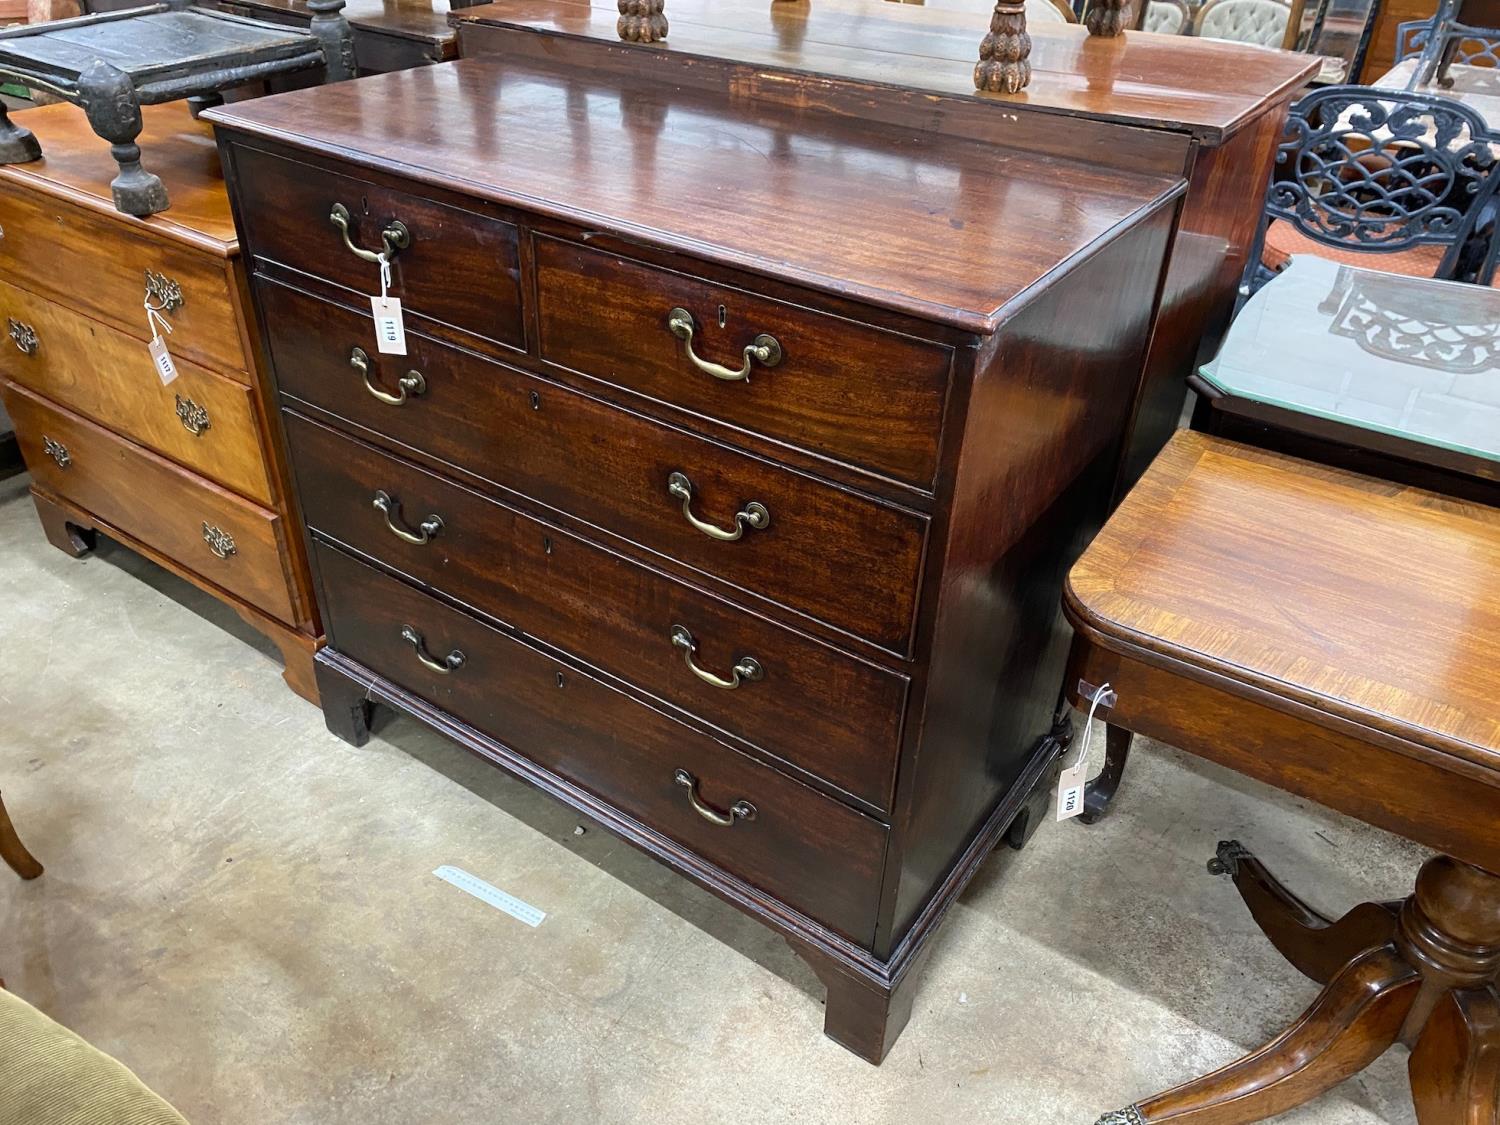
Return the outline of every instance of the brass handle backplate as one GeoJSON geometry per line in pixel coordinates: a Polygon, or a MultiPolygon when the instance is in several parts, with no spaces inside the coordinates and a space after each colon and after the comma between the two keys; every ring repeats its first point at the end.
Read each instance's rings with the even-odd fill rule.
{"type": "Polygon", "coordinates": [[[175,412],[183,426],[190,434],[201,437],[204,432],[211,428],[211,422],[207,410],[190,398],[185,399],[178,393],[175,397],[175,412]]]}
{"type": "Polygon", "coordinates": [[[727,827],[732,826],[738,820],[753,821],[759,813],[755,806],[746,800],[737,801],[727,812],[721,812],[702,801],[698,793],[697,779],[685,769],[678,768],[674,773],[674,779],[677,784],[687,789],[689,802],[695,811],[703,818],[717,825],[727,827]]]}
{"type": "Polygon", "coordinates": [[[741,368],[735,370],[699,357],[693,350],[694,321],[690,312],[678,306],[669,311],[667,325],[672,334],[683,341],[685,354],[695,367],[715,378],[726,381],[748,381],[754,362],[768,368],[778,366],[784,356],[781,346],[773,336],[759,333],[743,350],[741,368]]]}
{"type": "Polygon", "coordinates": [[[70,454],[66,446],[44,434],[42,440],[44,453],[53,459],[60,468],[65,469],[71,466],[72,462],[70,454]]]}
{"type": "Polygon", "coordinates": [[[420,545],[427,544],[444,526],[440,517],[432,514],[420,524],[417,532],[413,532],[400,524],[400,503],[383,490],[376,490],[373,500],[373,507],[384,514],[387,526],[392,533],[405,542],[420,545]]]}
{"type": "Polygon", "coordinates": [[[349,361],[351,366],[362,374],[367,391],[378,400],[389,405],[398,406],[403,405],[407,400],[409,395],[422,395],[426,390],[426,381],[420,371],[410,370],[398,380],[399,394],[393,395],[375,386],[371,379],[371,366],[369,354],[357,346],[352,349],[349,361]]]}
{"type": "Polygon", "coordinates": [[[408,247],[411,241],[410,233],[405,225],[398,220],[393,220],[380,232],[384,249],[378,253],[355,245],[351,237],[352,215],[345,205],[336,202],[332,205],[329,220],[340,232],[346,247],[362,260],[372,263],[379,263],[382,259],[389,261],[395,258],[399,251],[408,247]]]}
{"type": "Polygon", "coordinates": [[[180,309],[185,303],[185,297],[178,282],[162,274],[145,269],[145,294],[148,304],[157,312],[171,312],[180,309]]]}
{"type": "Polygon", "coordinates": [[[29,356],[37,354],[39,346],[39,339],[34,329],[31,325],[12,318],[7,318],[9,336],[22,353],[29,356]]]}
{"type": "Polygon", "coordinates": [[[681,501],[683,515],[693,527],[714,539],[722,541],[737,541],[743,536],[746,528],[763,529],[769,525],[770,517],[768,509],[758,501],[750,501],[735,516],[735,528],[727,531],[697,518],[691,510],[693,487],[691,481],[682,472],[674,471],[668,477],[668,491],[671,496],[681,501]]]}
{"type": "Polygon", "coordinates": [[[220,559],[226,559],[235,554],[236,550],[235,542],[232,536],[218,527],[210,524],[205,521],[202,525],[202,536],[212,553],[220,559]]]}
{"type": "Polygon", "coordinates": [[[445,675],[463,667],[466,662],[466,656],[460,651],[455,649],[444,658],[440,660],[431,656],[426,648],[422,634],[409,625],[403,625],[400,634],[403,639],[412,645],[420,662],[434,672],[445,675]]]}
{"type": "Polygon", "coordinates": [[[683,652],[684,661],[693,674],[705,683],[718,688],[730,690],[738,688],[743,681],[761,681],[764,677],[764,669],[755,658],[746,656],[737,661],[732,670],[731,678],[724,679],[699,667],[693,659],[696,648],[696,643],[690,631],[681,625],[673,625],[670,633],[671,643],[683,652]]]}

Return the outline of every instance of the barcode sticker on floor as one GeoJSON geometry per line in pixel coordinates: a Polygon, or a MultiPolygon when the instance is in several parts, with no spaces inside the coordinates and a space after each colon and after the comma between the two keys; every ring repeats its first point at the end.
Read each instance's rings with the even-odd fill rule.
{"type": "Polygon", "coordinates": [[[435,870],[434,874],[445,881],[532,927],[538,927],[546,916],[545,912],[510,895],[460,868],[444,865],[435,870]]]}

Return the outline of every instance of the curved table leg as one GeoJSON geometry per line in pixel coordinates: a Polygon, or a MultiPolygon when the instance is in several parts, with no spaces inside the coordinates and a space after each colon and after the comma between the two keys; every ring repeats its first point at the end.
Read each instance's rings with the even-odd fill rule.
{"type": "Polygon", "coordinates": [[[1492,989],[1449,992],[1433,1012],[1410,1057],[1408,1067],[1414,1102],[1421,1125],[1493,1125],[1500,1120],[1500,1000],[1492,989]]]}
{"type": "Polygon", "coordinates": [[[41,155],[41,148],[34,135],[28,130],[12,122],[2,101],[0,103],[0,164],[26,163],[39,159],[41,155]]]}
{"type": "Polygon", "coordinates": [[[24,880],[35,879],[43,873],[43,867],[24,846],[16,832],[3,803],[3,798],[0,798],[0,858],[24,880]]]}
{"type": "Polygon", "coordinates": [[[1094,824],[1106,814],[1120,783],[1129,755],[1134,736],[1132,732],[1124,728],[1106,724],[1106,758],[1100,773],[1088,782],[1085,792],[1084,811],[1077,816],[1085,824],[1094,824]]]}
{"type": "Polygon", "coordinates": [[[1366,1067],[1395,1042],[1421,983],[1419,973],[1388,946],[1364,954],[1331,979],[1309,1009],[1290,1028],[1267,1045],[1220,1070],[1100,1119],[1098,1125],[1148,1125],[1168,1121],[1176,1125],[1242,1125],[1288,1111],[1333,1087],[1366,1067]]]}
{"type": "Polygon", "coordinates": [[[1286,888],[1238,841],[1223,841],[1207,867],[1212,874],[1229,874],[1258,925],[1281,954],[1302,973],[1320,984],[1329,981],[1338,971],[1362,953],[1392,941],[1401,904],[1363,903],[1334,921],[1307,905],[1286,888]]]}

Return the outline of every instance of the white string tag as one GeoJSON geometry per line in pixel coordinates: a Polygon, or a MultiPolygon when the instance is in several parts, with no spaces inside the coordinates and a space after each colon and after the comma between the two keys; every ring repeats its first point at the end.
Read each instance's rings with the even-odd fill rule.
{"type": "Polygon", "coordinates": [[[379,257],[379,266],[381,293],[371,297],[372,314],[374,319],[377,349],[381,354],[407,355],[403,317],[400,300],[389,296],[390,264],[383,252],[379,257]]]}
{"type": "Polygon", "coordinates": [[[1060,822],[1076,816],[1084,811],[1089,762],[1089,749],[1095,712],[1099,706],[1113,707],[1118,697],[1108,683],[1096,688],[1080,680],[1079,694],[1090,700],[1090,707],[1084,725],[1079,752],[1075,763],[1062,771],[1059,780],[1055,819],[1060,822]]]}
{"type": "Polygon", "coordinates": [[[169,335],[173,330],[171,324],[163,314],[162,310],[152,305],[148,296],[144,303],[148,324],[153,337],[148,344],[148,350],[155,368],[163,385],[168,385],[178,377],[174,361],[168,349],[165,338],[161,334],[162,329],[169,335]]]}

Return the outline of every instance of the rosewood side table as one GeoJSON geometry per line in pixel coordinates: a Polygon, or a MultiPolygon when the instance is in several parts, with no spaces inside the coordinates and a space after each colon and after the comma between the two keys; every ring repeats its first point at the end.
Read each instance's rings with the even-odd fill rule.
{"type": "MultiPolygon", "coordinates": [[[[190,6],[186,0],[169,0],[139,8],[0,30],[0,81],[16,81],[82,107],[95,133],[108,142],[120,170],[110,186],[117,210],[143,218],[169,207],[167,190],[159,177],[143,168],[138,138],[143,128],[141,106],[187,99],[214,105],[224,89],[297,71],[323,66],[329,81],[354,75],[352,31],[341,13],[345,0],[308,0],[312,15],[308,32],[190,6]]],[[[26,163],[41,158],[41,145],[30,131],[14,123],[0,104],[0,164],[26,163]]]]}
{"type": "Polygon", "coordinates": [[[1093,685],[1110,684],[1117,699],[1099,712],[1109,726],[1150,736],[1407,837],[1442,853],[1421,868],[1413,895],[1400,904],[1362,904],[1335,921],[1322,917],[1284,888],[1238,843],[1221,844],[1209,870],[1231,875],[1256,920],[1279,951],[1324,989],[1290,1029],[1230,1066],[1101,1118],[1101,1125],[1239,1125],[1286,1112],[1358,1072],[1398,1041],[1411,1049],[1409,1075],[1421,1125],[1494,1125],[1500,1103],[1500,816],[1500,717],[1500,510],[1185,431],[1176,435],[1071,572],[1063,601],[1077,633],[1066,683],[1076,705],[1093,685]]]}

